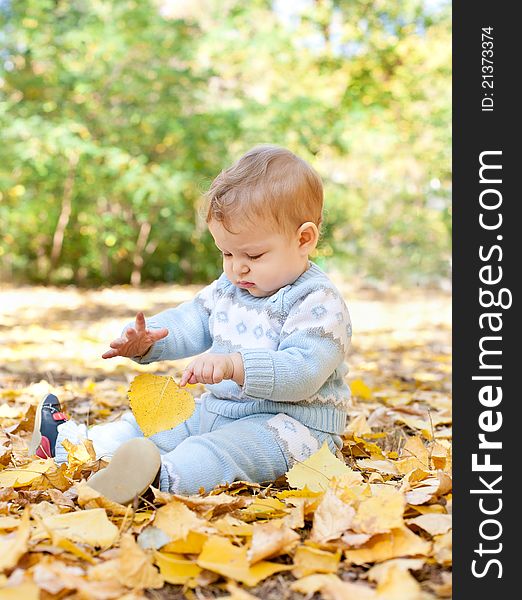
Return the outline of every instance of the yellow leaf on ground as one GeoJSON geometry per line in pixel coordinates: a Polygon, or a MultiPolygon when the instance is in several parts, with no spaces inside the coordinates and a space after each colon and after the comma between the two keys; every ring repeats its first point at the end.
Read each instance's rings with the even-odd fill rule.
{"type": "Polygon", "coordinates": [[[12,516],[2,516],[0,519],[0,531],[10,530],[16,528],[20,525],[21,521],[20,519],[12,516]]]}
{"type": "Polygon", "coordinates": [[[43,524],[52,537],[54,543],[58,543],[61,537],[76,542],[84,543],[94,547],[99,547],[106,549],[115,543],[118,538],[119,533],[118,529],[107,517],[105,510],[100,508],[89,510],[85,510],[69,513],[51,516],[43,519],[43,524]]]}
{"type": "Polygon", "coordinates": [[[120,565],[118,579],[121,584],[133,589],[143,589],[147,588],[158,589],[164,586],[164,579],[153,565],[150,555],[143,551],[136,542],[133,535],[129,533],[122,534],[120,545],[120,565]]]}
{"type": "Polygon", "coordinates": [[[6,468],[0,472],[0,486],[18,488],[28,486],[34,481],[40,479],[42,474],[52,470],[56,470],[56,464],[54,459],[50,458],[45,460],[38,459],[18,468],[6,468]]]}
{"type": "Polygon", "coordinates": [[[405,498],[408,503],[412,505],[418,505],[423,504],[429,501],[434,497],[443,495],[449,492],[452,488],[452,480],[446,473],[439,471],[436,477],[430,477],[424,480],[416,487],[405,493],[405,498]]]}
{"type": "Polygon", "coordinates": [[[390,474],[394,475],[399,474],[395,463],[390,460],[386,460],[358,459],[357,464],[360,468],[364,469],[368,469],[373,471],[377,471],[382,474],[390,474]]]}
{"type": "Polygon", "coordinates": [[[367,421],[364,415],[360,414],[355,418],[351,420],[347,426],[346,431],[351,432],[358,436],[362,436],[365,434],[371,433],[371,428],[368,426],[367,421]]]}
{"type": "Polygon", "coordinates": [[[353,471],[342,461],[337,458],[329,449],[326,440],[320,449],[304,461],[300,463],[296,463],[286,474],[286,478],[290,487],[302,489],[306,486],[312,491],[325,491],[333,477],[349,477],[353,479],[354,483],[362,481],[362,475],[353,471]]]}
{"type": "Polygon", "coordinates": [[[0,572],[13,568],[21,557],[27,550],[27,546],[30,533],[30,513],[28,508],[26,508],[19,523],[18,529],[14,532],[0,538],[0,572]]]}
{"type": "Polygon", "coordinates": [[[341,554],[340,550],[335,553],[329,552],[309,546],[302,545],[297,548],[294,557],[293,568],[292,573],[297,579],[314,573],[336,573],[340,563],[341,554]]]}
{"type": "Polygon", "coordinates": [[[189,418],[195,410],[195,400],[191,393],[179,387],[172,377],[166,377],[145,373],[135,377],[130,386],[128,393],[131,409],[139,425],[145,436],[150,436],[159,432],[174,428],[189,418]]]}
{"type": "Polygon", "coordinates": [[[253,535],[251,545],[246,554],[251,565],[262,559],[280,555],[286,553],[296,545],[300,539],[300,535],[288,527],[284,520],[280,519],[262,523],[255,523],[253,526],[253,535]]]}
{"type": "Polygon", "coordinates": [[[154,526],[160,529],[170,536],[171,540],[181,540],[186,539],[190,531],[208,532],[209,528],[206,520],[199,517],[193,511],[180,501],[176,500],[172,500],[169,504],[163,506],[157,510],[154,520],[154,526]]]}
{"type": "Polygon", "coordinates": [[[428,513],[408,520],[408,524],[415,525],[428,532],[433,536],[447,533],[452,527],[452,516],[447,514],[428,513]]]}
{"type": "Polygon", "coordinates": [[[89,463],[96,460],[96,453],[91,440],[86,439],[77,444],[73,444],[68,440],[64,440],[62,444],[67,453],[68,472],[73,473],[80,467],[87,463],[89,463]]]}
{"type": "Polygon", "coordinates": [[[350,528],[356,512],[354,508],[339,498],[330,487],[325,493],[319,505],[314,514],[313,526],[310,538],[311,540],[319,543],[323,543],[340,537],[344,532],[350,528]]]}
{"type": "Polygon", "coordinates": [[[365,384],[363,380],[359,379],[355,379],[350,382],[350,389],[353,396],[363,400],[370,400],[372,396],[372,390],[365,384]]]}
{"type": "Polygon", "coordinates": [[[343,581],[336,575],[332,574],[323,574],[321,575],[311,575],[294,582],[290,585],[290,589],[304,594],[311,595],[317,592],[321,592],[321,597],[325,600],[379,600],[376,591],[368,585],[363,584],[359,584],[343,581]]]}
{"type": "Polygon", "coordinates": [[[365,544],[361,548],[346,550],[345,553],[346,560],[357,565],[367,563],[380,562],[394,558],[421,555],[425,556],[429,554],[432,544],[424,540],[406,527],[394,529],[387,533],[375,535],[365,544]]]}
{"type": "Polygon", "coordinates": [[[31,582],[24,582],[19,585],[0,588],[0,600],[40,600],[40,591],[37,585],[31,582]]]}
{"type": "Polygon", "coordinates": [[[162,551],[168,553],[195,554],[199,554],[201,551],[205,542],[208,538],[208,535],[199,532],[189,531],[187,537],[184,539],[177,539],[166,544],[162,547],[162,551]]]}
{"type": "Polygon", "coordinates": [[[384,600],[421,600],[422,596],[421,588],[418,582],[409,572],[410,569],[414,570],[418,570],[422,568],[424,564],[424,559],[394,559],[377,565],[371,568],[368,572],[368,578],[372,581],[377,581],[377,591],[378,597],[384,600]]]}
{"type": "Polygon", "coordinates": [[[202,570],[195,562],[187,559],[182,554],[178,554],[156,551],[154,557],[154,562],[159,567],[161,575],[166,582],[173,584],[185,584],[199,575],[202,570]]]}
{"type": "Polygon", "coordinates": [[[420,469],[425,471],[429,471],[432,468],[430,464],[429,453],[420,436],[416,436],[408,439],[402,450],[401,459],[396,462],[397,469],[400,474],[405,474],[415,469],[420,469]]]}
{"type": "Polygon", "coordinates": [[[235,537],[236,536],[247,536],[249,537],[253,535],[253,524],[246,523],[229,515],[225,515],[219,519],[212,522],[212,526],[221,534],[235,537]]]}
{"type": "Polygon", "coordinates": [[[242,517],[247,519],[268,518],[273,518],[283,516],[285,515],[288,509],[286,505],[279,500],[271,497],[264,498],[260,498],[256,496],[248,507],[242,510],[241,513],[242,517]]]}
{"type": "Polygon", "coordinates": [[[446,566],[450,566],[452,563],[452,534],[450,530],[447,533],[440,535],[435,536],[433,540],[433,555],[436,561],[440,564],[446,566]]]}
{"type": "Polygon", "coordinates": [[[232,544],[228,539],[217,536],[211,536],[205,544],[197,562],[199,566],[244,583],[249,586],[254,586],[260,581],[279,571],[290,570],[292,566],[264,561],[260,561],[250,567],[247,557],[247,551],[246,547],[239,547],[232,544]]]}
{"type": "Polygon", "coordinates": [[[404,495],[388,485],[371,486],[374,488],[374,496],[364,499],[357,508],[357,512],[353,520],[352,528],[355,532],[374,534],[387,532],[395,528],[399,528],[403,526],[403,516],[405,505],[404,495]]]}
{"type": "Polygon", "coordinates": [[[221,597],[225,600],[260,600],[258,597],[253,595],[231,582],[229,582],[226,586],[227,591],[230,592],[228,596],[221,597]]]}

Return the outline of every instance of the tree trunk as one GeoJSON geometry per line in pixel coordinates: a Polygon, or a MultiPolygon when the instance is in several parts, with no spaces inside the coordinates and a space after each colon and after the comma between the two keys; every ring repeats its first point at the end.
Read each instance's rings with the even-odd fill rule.
{"type": "Polygon", "coordinates": [[[75,153],[69,158],[68,171],[64,185],[61,210],[59,218],[54,233],[50,261],[51,259],[50,271],[54,271],[57,265],[62,252],[65,230],[69,221],[72,210],[72,202],[74,183],[76,170],[79,160],[79,155],[75,153]]]}
{"type": "Polygon", "coordinates": [[[143,256],[151,229],[151,224],[148,222],[143,222],[141,225],[136,245],[133,261],[133,268],[131,276],[131,285],[135,287],[141,285],[142,271],[144,261],[143,256]]]}

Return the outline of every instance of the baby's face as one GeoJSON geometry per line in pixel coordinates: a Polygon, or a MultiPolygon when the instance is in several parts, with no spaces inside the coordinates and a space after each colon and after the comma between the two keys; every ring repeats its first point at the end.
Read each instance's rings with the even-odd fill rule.
{"type": "Polygon", "coordinates": [[[298,234],[296,230],[295,237],[272,231],[265,227],[248,227],[232,226],[232,230],[239,233],[231,233],[219,222],[213,220],[209,224],[209,229],[219,250],[222,251],[224,271],[229,280],[236,286],[247,290],[252,295],[258,297],[270,296],[284,286],[294,282],[308,267],[308,252],[300,247],[298,234]]]}

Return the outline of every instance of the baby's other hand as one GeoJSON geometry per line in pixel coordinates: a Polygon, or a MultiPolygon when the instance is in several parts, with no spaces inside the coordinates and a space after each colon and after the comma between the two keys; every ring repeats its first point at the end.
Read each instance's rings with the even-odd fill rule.
{"type": "Polygon", "coordinates": [[[124,332],[123,336],[114,340],[110,344],[111,350],[106,351],[101,357],[105,359],[119,356],[130,357],[143,356],[151,347],[154,343],[168,335],[168,329],[164,328],[157,330],[150,330],[146,328],[145,319],[143,312],[139,312],[136,317],[134,328],[130,327],[124,332]]]}
{"type": "Polygon", "coordinates": [[[180,386],[197,383],[214,384],[219,383],[224,380],[232,379],[237,382],[244,376],[242,365],[242,358],[239,353],[229,354],[215,354],[209,353],[201,356],[192,361],[186,368],[183,373],[180,382],[180,386]]]}

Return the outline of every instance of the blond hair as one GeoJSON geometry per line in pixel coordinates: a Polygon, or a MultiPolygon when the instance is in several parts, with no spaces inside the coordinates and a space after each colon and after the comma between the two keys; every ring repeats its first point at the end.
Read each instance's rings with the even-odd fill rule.
{"type": "Polygon", "coordinates": [[[312,221],[319,229],[322,221],[323,189],[321,178],[309,164],[286,149],[272,145],[255,146],[240,158],[230,167],[222,172],[215,178],[206,194],[208,206],[206,222],[214,220],[220,222],[229,232],[233,222],[248,220],[254,225],[259,218],[269,218],[278,231],[285,233],[296,231],[304,222],[312,221]]]}

